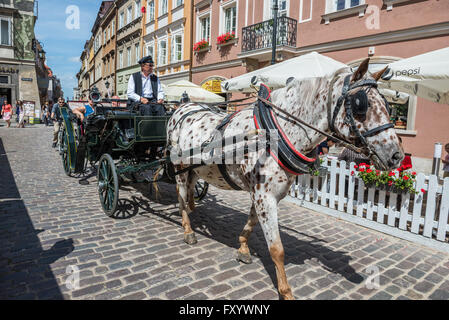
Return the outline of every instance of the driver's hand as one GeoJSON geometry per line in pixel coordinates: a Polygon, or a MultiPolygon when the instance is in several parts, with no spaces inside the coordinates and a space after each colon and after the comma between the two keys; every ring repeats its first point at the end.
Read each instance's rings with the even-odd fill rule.
{"type": "Polygon", "coordinates": [[[165,102],[163,101],[165,100],[161,99],[157,101],[158,104],[162,104],[165,102]]]}
{"type": "Polygon", "coordinates": [[[140,102],[144,104],[148,104],[149,102],[147,98],[141,97],[140,102]]]}

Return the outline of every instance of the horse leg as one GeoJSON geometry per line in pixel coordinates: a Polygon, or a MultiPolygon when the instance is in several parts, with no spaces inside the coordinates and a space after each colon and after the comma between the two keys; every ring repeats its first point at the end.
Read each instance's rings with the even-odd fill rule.
{"type": "Polygon", "coordinates": [[[240,247],[238,251],[238,260],[246,264],[248,264],[252,263],[250,252],[248,245],[248,239],[252,232],[254,227],[257,223],[257,217],[254,205],[254,203],[251,208],[247,223],[246,224],[242,232],[239,237],[240,247]]]}
{"type": "Polygon", "coordinates": [[[184,173],[176,177],[178,189],[178,196],[180,211],[182,218],[182,226],[184,229],[184,240],[187,244],[192,245],[197,243],[197,240],[195,234],[192,229],[189,217],[189,214],[193,211],[192,200],[190,200],[194,198],[193,191],[192,181],[195,181],[194,174],[192,173],[184,173]]]}
{"type": "Polygon", "coordinates": [[[260,194],[258,199],[255,204],[256,213],[264,233],[271,257],[275,265],[278,285],[278,291],[284,300],[294,300],[291,289],[288,283],[285,271],[284,260],[284,249],[280,237],[278,222],[277,205],[277,201],[273,197],[263,198],[260,194]]]}

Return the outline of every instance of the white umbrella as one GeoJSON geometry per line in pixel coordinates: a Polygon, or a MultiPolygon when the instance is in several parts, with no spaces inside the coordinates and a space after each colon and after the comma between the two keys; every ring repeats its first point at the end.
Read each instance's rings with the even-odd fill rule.
{"type": "Polygon", "coordinates": [[[167,85],[164,90],[166,97],[166,101],[180,101],[184,92],[186,92],[192,102],[202,102],[215,103],[224,102],[225,98],[206,90],[199,86],[193,83],[186,80],[181,80],[174,83],[167,85]]]}
{"type": "Polygon", "coordinates": [[[407,103],[409,99],[409,95],[405,93],[403,93],[396,91],[388,89],[383,88],[379,88],[379,92],[384,95],[388,102],[393,103],[399,104],[403,104],[407,103]]]}
{"type": "Polygon", "coordinates": [[[442,104],[449,104],[449,47],[448,47],[394,62],[388,65],[388,69],[382,77],[381,87],[414,95],[442,104]]]}
{"type": "Polygon", "coordinates": [[[319,77],[331,77],[337,71],[343,68],[348,68],[348,66],[331,58],[320,54],[316,52],[313,52],[308,54],[286,60],[286,61],[257,70],[237,77],[224,82],[222,82],[222,90],[229,92],[253,92],[251,85],[258,86],[262,83],[272,88],[278,88],[285,87],[288,79],[293,78],[297,79],[319,77]]]}

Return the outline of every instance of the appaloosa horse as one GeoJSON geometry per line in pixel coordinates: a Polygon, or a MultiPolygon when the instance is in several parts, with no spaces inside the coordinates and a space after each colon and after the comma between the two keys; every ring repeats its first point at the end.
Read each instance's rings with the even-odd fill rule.
{"type": "MultiPolygon", "coordinates": [[[[376,84],[384,70],[371,75],[367,72],[369,59],[366,59],[353,75],[349,68],[337,72],[332,79],[318,78],[290,81],[286,87],[271,92],[271,102],[294,116],[327,133],[331,133],[356,145],[370,150],[371,158],[379,169],[387,170],[399,167],[404,154],[395,131],[390,124],[386,101],[377,90],[376,84]]],[[[248,239],[256,223],[260,223],[276,270],[279,294],[285,299],[294,299],[291,289],[287,281],[284,265],[284,251],[280,236],[278,224],[278,204],[287,194],[298,172],[283,160],[271,154],[264,163],[260,163],[260,151],[247,154],[241,162],[220,167],[216,165],[200,166],[176,176],[180,209],[184,231],[184,241],[189,244],[196,244],[196,238],[190,224],[189,215],[194,209],[194,188],[196,181],[200,178],[219,188],[230,190],[239,189],[250,193],[252,204],[248,220],[239,238],[238,259],[245,263],[251,263],[248,239]]],[[[173,115],[167,128],[168,150],[184,150],[199,147],[210,138],[226,116],[191,102],[179,108],[173,115]]],[[[270,112],[275,121],[281,137],[293,152],[305,161],[313,161],[303,155],[313,151],[315,147],[325,136],[317,131],[298,124],[277,112],[270,112]]],[[[236,114],[223,126],[222,135],[226,137],[253,130],[261,126],[254,105],[246,108],[236,114]]],[[[189,166],[184,163],[173,161],[177,171],[189,166]]]]}

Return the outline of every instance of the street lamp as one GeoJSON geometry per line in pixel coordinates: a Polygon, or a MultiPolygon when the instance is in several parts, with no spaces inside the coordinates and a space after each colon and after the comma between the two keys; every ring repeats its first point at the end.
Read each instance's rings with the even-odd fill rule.
{"type": "Polygon", "coordinates": [[[106,89],[109,89],[110,84],[108,80],[106,80],[105,85],[106,89]]]}
{"type": "Polygon", "coordinates": [[[273,27],[272,46],[272,56],[271,65],[274,65],[276,62],[276,54],[277,34],[277,22],[278,4],[278,0],[274,0],[273,11],[274,16],[273,27]]]}

